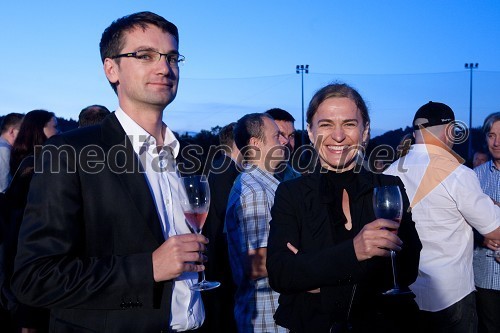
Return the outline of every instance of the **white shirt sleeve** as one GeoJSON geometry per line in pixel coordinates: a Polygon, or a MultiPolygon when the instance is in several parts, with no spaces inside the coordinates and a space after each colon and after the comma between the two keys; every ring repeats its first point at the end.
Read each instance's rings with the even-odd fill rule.
{"type": "Polygon", "coordinates": [[[458,209],[468,223],[483,235],[493,231],[500,226],[500,207],[496,206],[488,195],[484,194],[480,186],[479,180],[473,170],[464,167],[460,169],[453,175],[456,179],[446,183],[450,188],[451,193],[455,194],[454,196],[458,209]]]}

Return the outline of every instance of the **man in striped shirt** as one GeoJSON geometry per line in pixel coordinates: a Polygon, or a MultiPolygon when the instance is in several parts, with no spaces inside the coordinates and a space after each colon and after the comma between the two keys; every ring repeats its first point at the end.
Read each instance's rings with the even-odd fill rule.
{"type": "MultiPolygon", "coordinates": [[[[475,284],[477,289],[477,307],[479,326],[479,333],[500,331],[500,259],[495,260],[494,255],[494,250],[499,250],[500,240],[494,240],[481,237],[478,245],[474,248],[473,263],[475,280],[475,284]]],[[[500,112],[496,112],[488,116],[485,120],[483,127],[483,131],[486,137],[486,142],[492,159],[474,169],[479,179],[480,185],[484,193],[488,195],[495,203],[496,205],[500,205],[500,112]]]]}
{"type": "Polygon", "coordinates": [[[272,117],[263,113],[247,114],[237,122],[234,131],[235,143],[242,153],[244,169],[236,179],[229,196],[225,222],[228,239],[228,248],[233,278],[237,287],[235,298],[235,316],[239,333],[258,332],[287,332],[284,328],[277,326],[274,321],[273,316],[278,305],[279,294],[273,291],[269,285],[266,267],[267,242],[271,217],[270,212],[274,202],[274,195],[279,182],[274,176],[275,169],[284,159],[284,152],[283,147],[280,143],[280,134],[279,129],[272,117]]]}

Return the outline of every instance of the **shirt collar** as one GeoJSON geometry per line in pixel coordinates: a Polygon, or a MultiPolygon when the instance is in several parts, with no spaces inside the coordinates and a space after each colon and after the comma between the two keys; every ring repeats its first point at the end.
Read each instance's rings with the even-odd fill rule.
{"type": "Polygon", "coordinates": [[[7,145],[5,146],[11,147],[10,143],[5,139],[4,138],[0,136],[0,144],[7,145]]]}
{"type": "Polygon", "coordinates": [[[410,149],[410,151],[418,153],[423,153],[442,156],[450,160],[458,163],[463,164],[464,160],[461,160],[461,157],[452,150],[448,150],[433,144],[413,144],[410,149]]]}
{"type": "Polygon", "coordinates": [[[489,163],[488,168],[489,170],[493,172],[498,171],[500,171],[496,166],[492,159],[491,159],[485,163],[489,163]]]}
{"type": "MultiPolygon", "coordinates": [[[[117,118],[124,130],[132,144],[134,150],[139,156],[143,147],[156,146],[156,142],[155,138],[138,124],[128,115],[119,107],[114,111],[117,118]]],[[[171,130],[164,124],[164,146],[167,146],[171,148],[173,153],[174,158],[176,158],[180,150],[180,144],[171,130]]]]}
{"type": "Polygon", "coordinates": [[[256,165],[249,164],[245,164],[243,167],[243,172],[248,172],[248,173],[253,175],[257,178],[262,180],[265,184],[273,186],[277,186],[280,182],[273,176],[273,174],[256,166],[256,165]]]}

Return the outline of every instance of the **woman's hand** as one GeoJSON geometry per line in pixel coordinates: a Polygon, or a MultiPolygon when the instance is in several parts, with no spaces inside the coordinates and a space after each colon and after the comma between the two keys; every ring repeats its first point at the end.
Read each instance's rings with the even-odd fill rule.
{"type": "MultiPolygon", "coordinates": [[[[288,241],[287,246],[287,248],[295,254],[299,253],[298,252],[298,249],[290,243],[288,241]]],[[[320,288],[317,288],[317,289],[306,291],[309,293],[320,293],[320,288]]]]}
{"type": "Polygon", "coordinates": [[[401,250],[402,242],[400,238],[395,233],[399,227],[399,223],[385,219],[377,219],[374,221],[365,225],[361,231],[353,239],[354,248],[358,261],[363,261],[376,256],[390,256],[390,250],[399,251],[401,250]]]}

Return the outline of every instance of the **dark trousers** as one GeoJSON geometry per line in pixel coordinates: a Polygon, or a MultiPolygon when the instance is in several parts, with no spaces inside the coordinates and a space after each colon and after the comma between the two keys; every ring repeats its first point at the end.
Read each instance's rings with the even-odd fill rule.
{"type": "Polygon", "coordinates": [[[488,289],[477,288],[476,301],[478,317],[479,326],[478,333],[500,333],[500,290],[496,290],[488,289]]]}
{"type": "Polygon", "coordinates": [[[447,308],[437,312],[421,311],[419,316],[420,318],[419,330],[423,333],[477,333],[477,318],[475,293],[472,292],[461,300],[447,308]]]}

